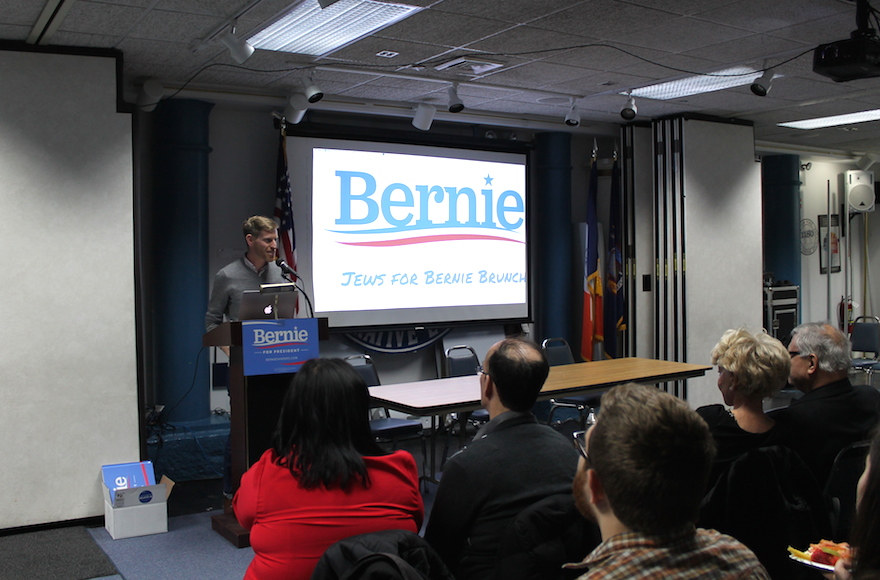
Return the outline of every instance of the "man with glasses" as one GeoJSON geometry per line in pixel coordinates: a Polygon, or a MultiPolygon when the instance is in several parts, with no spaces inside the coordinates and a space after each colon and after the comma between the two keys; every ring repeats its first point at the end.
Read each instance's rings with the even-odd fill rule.
{"type": "Polygon", "coordinates": [[[536,502],[552,495],[569,493],[577,464],[577,453],[567,438],[545,425],[538,424],[531,410],[549,372],[548,362],[540,348],[533,343],[518,339],[506,339],[490,347],[480,371],[481,404],[488,410],[490,419],[477,433],[469,445],[446,462],[426,530],[425,537],[444,560],[457,580],[488,578],[492,573],[501,538],[509,524],[519,512],[536,502]]]}
{"type": "Polygon", "coordinates": [[[615,387],[603,396],[598,421],[587,431],[574,434],[581,457],[573,486],[574,501],[583,516],[598,523],[603,541],[582,562],[564,565],[567,569],[584,571],[579,580],[606,579],[671,579],[680,578],[769,580],[769,575],[751,551],[735,539],[713,530],[697,529],[695,525],[715,451],[713,440],[705,422],[682,401],[654,387],[632,384],[615,387]]]}
{"type": "Polygon", "coordinates": [[[851,362],[851,343],[841,331],[827,323],[807,323],[794,328],[788,349],[791,359],[789,383],[804,394],[798,399],[793,400],[789,407],[769,414],[777,423],[778,442],[796,450],[822,486],[826,482],[836,455],[849,444],[869,438],[869,434],[880,418],[880,393],[872,387],[863,385],[853,386],[848,379],[851,362]]]}

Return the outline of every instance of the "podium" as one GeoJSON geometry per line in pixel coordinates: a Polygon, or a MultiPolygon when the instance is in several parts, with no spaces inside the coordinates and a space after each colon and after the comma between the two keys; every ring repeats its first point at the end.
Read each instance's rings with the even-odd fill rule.
{"type": "MultiPolygon", "coordinates": [[[[237,490],[242,476],[272,444],[272,439],[279,415],[284,395],[292,379],[293,372],[245,376],[242,321],[224,323],[203,335],[203,346],[228,346],[230,350],[229,373],[231,461],[233,491],[237,490]]],[[[249,547],[249,532],[240,526],[231,512],[212,517],[212,528],[238,547],[249,547]]],[[[325,340],[329,334],[327,319],[321,317],[318,321],[318,340],[325,340]]]]}

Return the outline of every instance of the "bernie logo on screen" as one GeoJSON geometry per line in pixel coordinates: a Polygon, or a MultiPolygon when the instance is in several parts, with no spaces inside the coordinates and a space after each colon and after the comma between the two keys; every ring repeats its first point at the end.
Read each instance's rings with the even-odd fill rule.
{"type": "MultiPolygon", "coordinates": [[[[386,240],[339,242],[345,244],[359,246],[396,246],[455,240],[490,240],[523,243],[522,241],[501,235],[470,233],[431,234],[430,231],[454,228],[473,228],[497,231],[501,233],[518,233],[524,222],[525,209],[522,195],[512,190],[506,190],[496,196],[493,189],[481,189],[479,194],[467,187],[415,185],[415,191],[404,183],[391,183],[377,197],[377,184],[374,176],[365,172],[339,170],[335,172],[340,181],[340,212],[335,224],[346,226],[365,226],[377,222],[381,216],[389,227],[337,230],[331,231],[342,234],[365,234],[422,233],[422,235],[386,240]],[[429,217],[432,208],[447,209],[446,221],[436,222],[429,217]],[[458,201],[462,196],[467,200],[468,214],[465,219],[458,219],[458,201]],[[477,219],[478,204],[482,205],[484,216],[482,222],[477,219]]],[[[487,175],[485,184],[490,186],[493,178],[487,175]]]]}

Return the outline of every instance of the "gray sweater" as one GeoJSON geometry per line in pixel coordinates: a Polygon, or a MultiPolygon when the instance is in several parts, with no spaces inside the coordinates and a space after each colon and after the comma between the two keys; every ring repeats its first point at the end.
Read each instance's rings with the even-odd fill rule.
{"type": "Polygon", "coordinates": [[[273,263],[268,263],[259,274],[251,269],[242,257],[218,271],[215,277],[207,311],[205,317],[205,330],[209,331],[218,326],[224,321],[224,314],[227,320],[238,320],[243,290],[258,290],[261,284],[272,284],[285,282],[280,269],[273,263]]]}

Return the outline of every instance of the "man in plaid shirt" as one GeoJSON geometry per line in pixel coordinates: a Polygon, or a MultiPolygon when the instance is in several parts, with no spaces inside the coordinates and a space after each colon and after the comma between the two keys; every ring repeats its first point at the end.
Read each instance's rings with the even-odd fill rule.
{"type": "Polygon", "coordinates": [[[751,551],[735,539],[713,530],[697,529],[695,525],[715,451],[707,425],[686,403],[654,387],[629,384],[616,387],[603,396],[598,421],[589,431],[574,433],[581,456],[573,487],[576,504],[583,516],[598,522],[603,540],[581,563],[565,564],[565,568],[586,571],[578,580],[655,579],[748,579],[769,580],[769,575],[751,551]]]}

